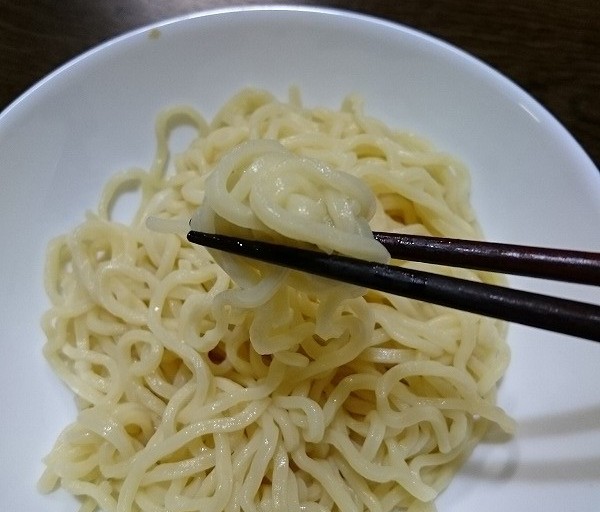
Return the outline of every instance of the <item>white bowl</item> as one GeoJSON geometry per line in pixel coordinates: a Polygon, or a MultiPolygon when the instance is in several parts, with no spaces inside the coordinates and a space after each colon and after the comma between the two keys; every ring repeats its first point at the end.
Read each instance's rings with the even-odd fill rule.
{"type": "MultiPolygon", "coordinates": [[[[323,9],[270,7],[208,12],[147,27],[106,43],[62,67],[22,96],[0,115],[0,217],[2,288],[0,296],[2,357],[0,361],[2,398],[0,493],[6,510],[77,510],[72,498],[61,492],[41,497],[34,487],[43,467],[40,460],[75,411],[72,399],[44,362],[40,351],[44,340],[38,321],[47,304],[42,285],[42,264],[48,238],[77,225],[86,209],[95,207],[101,186],[112,173],[132,165],[149,166],[154,150],[153,126],[156,112],[173,103],[191,103],[209,116],[236,91],[247,85],[266,88],[284,98],[290,85],[299,85],[306,104],[337,107],[347,93],[358,92],[365,98],[367,112],[395,127],[420,133],[467,163],[473,175],[473,202],[489,240],[593,250],[600,250],[600,175],[585,153],[559,123],[531,97],[489,67],[457,49],[424,34],[391,23],[350,13],[323,9]]],[[[499,402],[520,424],[512,441],[482,443],[450,487],[438,500],[439,510],[527,511],[532,509],[600,511],[600,344],[513,325],[509,332],[513,361],[501,388],[499,402]]],[[[598,303],[598,289],[513,278],[513,285],[598,303]]]]}

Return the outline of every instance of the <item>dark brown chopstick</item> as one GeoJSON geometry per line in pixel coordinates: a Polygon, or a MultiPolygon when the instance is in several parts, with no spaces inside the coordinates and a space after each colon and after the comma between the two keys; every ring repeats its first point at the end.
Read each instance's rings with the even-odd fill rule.
{"type": "Polygon", "coordinates": [[[385,246],[394,258],[458,267],[519,275],[593,285],[600,285],[600,253],[507,244],[416,235],[409,235],[380,232],[373,232],[374,237],[385,246]]]}
{"type": "Polygon", "coordinates": [[[190,231],[187,236],[190,242],[282,266],[410,298],[534,327],[597,341],[600,341],[600,306],[518,290],[394,266],[364,261],[337,255],[333,255],[292,247],[219,235],[190,231]]]}

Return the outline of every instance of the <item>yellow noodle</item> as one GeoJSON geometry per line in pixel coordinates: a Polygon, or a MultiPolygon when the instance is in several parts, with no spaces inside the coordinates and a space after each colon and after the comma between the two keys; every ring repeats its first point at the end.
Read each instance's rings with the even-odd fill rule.
{"type": "MultiPolygon", "coordinates": [[[[43,352],[58,375],[75,393],[80,410],[76,419],[63,431],[45,462],[47,467],[38,487],[46,493],[59,486],[81,499],[81,512],[269,511],[346,512],[433,511],[435,500],[493,422],[510,433],[514,422],[495,404],[496,388],[510,360],[502,322],[249,261],[189,244],[184,237],[190,220],[192,227],[319,249],[375,261],[388,261],[389,254],[372,238],[371,229],[470,238],[482,237],[469,203],[469,173],[462,164],[413,134],[399,132],[364,114],[360,100],[349,96],[339,109],[305,108],[296,89],[285,103],[264,90],[245,89],[226,103],[209,124],[190,107],[175,107],[158,115],[156,157],[147,171],[137,168],[114,176],[107,184],[97,208],[77,228],[49,243],[44,284],[52,306],[41,320],[47,339],[43,352]],[[141,200],[129,224],[113,221],[112,207],[131,183],[140,187],[141,200]],[[182,154],[170,155],[168,139],[173,128],[182,124],[193,126],[199,134],[182,154]]],[[[499,282],[488,273],[437,267],[435,271],[479,281],[499,282]]],[[[429,270],[429,265],[395,261],[399,264],[429,270]]]]}

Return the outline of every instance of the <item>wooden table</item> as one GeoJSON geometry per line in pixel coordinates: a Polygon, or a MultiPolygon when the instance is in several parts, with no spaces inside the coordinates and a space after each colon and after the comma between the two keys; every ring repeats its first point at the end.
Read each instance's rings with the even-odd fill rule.
{"type": "MultiPolygon", "coordinates": [[[[556,116],[575,137],[600,168],[600,3],[596,0],[361,0],[333,0],[317,1],[305,0],[294,2],[303,5],[317,5],[349,9],[389,19],[441,38],[480,58],[524,88],[556,116]]],[[[131,29],[163,19],[201,10],[226,6],[277,3],[268,1],[188,0],[0,0],[0,110],[53,69],[92,46],[131,29]]]]}

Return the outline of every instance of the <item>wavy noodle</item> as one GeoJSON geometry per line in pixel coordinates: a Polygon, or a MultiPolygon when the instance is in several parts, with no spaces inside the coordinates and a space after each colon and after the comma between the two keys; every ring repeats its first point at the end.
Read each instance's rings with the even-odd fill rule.
{"type": "MultiPolygon", "coordinates": [[[[473,238],[481,235],[469,203],[469,174],[459,162],[409,133],[399,133],[364,115],[359,100],[349,97],[338,110],[304,108],[295,89],[285,103],[266,92],[248,89],[232,98],[208,125],[192,108],[174,108],[158,116],[156,158],[148,171],[137,169],[114,176],[106,186],[98,209],[73,231],[55,239],[48,248],[45,284],[52,305],[42,320],[47,339],[43,352],[58,375],[76,394],[79,412],[75,421],[66,428],[45,460],[47,469],[39,484],[44,492],[59,486],[81,498],[81,511],[149,512],[220,511],[351,511],[434,510],[433,502],[492,423],[510,432],[514,423],[494,404],[497,385],[509,361],[503,322],[318,278],[190,245],[185,238],[188,221],[196,228],[316,248],[375,261],[388,261],[389,254],[372,238],[371,229],[473,238]],[[130,224],[114,222],[111,211],[122,190],[132,183],[140,185],[141,201],[130,224]],[[181,122],[196,127],[199,136],[169,164],[168,134],[181,122]]],[[[437,267],[437,272],[490,282],[499,279],[486,273],[437,267]]],[[[394,262],[427,270],[429,265],[394,262]]]]}

